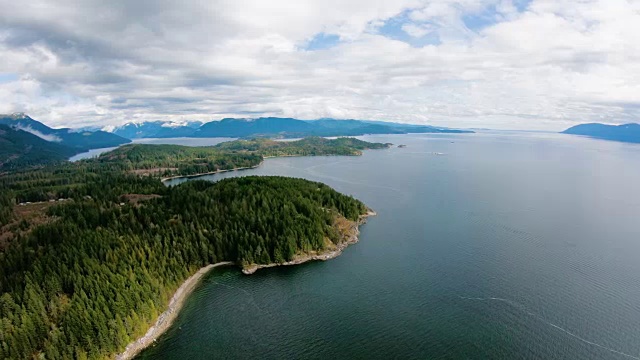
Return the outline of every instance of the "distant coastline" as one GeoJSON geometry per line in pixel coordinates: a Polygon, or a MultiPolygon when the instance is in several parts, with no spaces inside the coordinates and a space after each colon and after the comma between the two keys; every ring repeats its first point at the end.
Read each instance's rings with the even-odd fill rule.
{"type": "Polygon", "coordinates": [[[640,124],[636,123],[631,123],[619,125],[612,125],[597,123],[588,123],[574,126],[562,132],[564,134],[578,135],[598,139],[622,142],[631,143],[640,143],[640,124]]]}
{"type": "MultiPolygon", "coordinates": [[[[310,155],[281,155],[277,156],[263,156],[263,160],[258,164],[253,166],[232,168],[233,169],[223,169],[209,172],[199,173],[187,175],[178,175],[167,177],[159,179],[164,183],[171,180],[180,179],[186,179],[209,175],[213,175],[221,173],[237,171],[255,169],[261,166],[264,162],[264,160],[268,159],[286,157],[305,157],[310,155]]],[[[346,156],[344,155],[334,155],[337,156],[346,156]]],[[[335,156],[333,155],[326,155],[329,156],[335,156]]]]}
{"type": "MultiPolygon", "coordinates": [[[[229,169],[223,169],[209,172],[199,173],[187,175],[178,175],[167,177],[159,179],[164,183],[171,180],[180,179],[184,178],[185,179],[194,178],[202,176],[219,174],[220,173],[237,171],[255,169],[261,166],[264,162],[264,160],[276,158],[291,157],[298,157],[319,156],[317,155],[280,155],[276,156],[263,156],[263,161],[256,165],[247,167],[240,167],[229,169]]],[[[360,156],[363,154],[361,152],[353,155],[318,155],[321,156],[360,156]]]]}

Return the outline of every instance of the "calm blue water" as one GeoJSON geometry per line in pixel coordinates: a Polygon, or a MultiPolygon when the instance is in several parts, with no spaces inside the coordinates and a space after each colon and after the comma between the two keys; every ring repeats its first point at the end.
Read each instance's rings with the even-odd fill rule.
{"type": "MultiPolygon", "coordinates": [[[[180,137],[176,138],[153,138],[137,139],[133,140],[133,143],[146,144],[170,144],[192,146],[208,146],[215,145],[222,142],[233,140],[236,138],[191,138],[180,137]]],[[[73,162],[80,160],[97,157],[101,154],[115,149],[118,147],[108,147],[106,148],[101,148],[89,150],[89,151],[77,154],[68,159],[73,162]]]]}
{"type": "Polygon", "coordinates": [[[140,354],[142,359],[326,358],[497,359],[640,359],[640,146],[552,134],[519,134],[483,133],[467,135],[421,135],[367,136],[366,140],[407,144],[408,148],[368,151],[360,157],[270,158],[259,169],[203,177],[211,180],[240,175],[287,175],[325,182],[341,192],[356,196],[378,212],[362,229],[361,241],[333,260],[292,267],[261,270],[253,276],[244,276],[236,269],[214,270],[191,296],[173,327],[151,348],[140,354]]]}

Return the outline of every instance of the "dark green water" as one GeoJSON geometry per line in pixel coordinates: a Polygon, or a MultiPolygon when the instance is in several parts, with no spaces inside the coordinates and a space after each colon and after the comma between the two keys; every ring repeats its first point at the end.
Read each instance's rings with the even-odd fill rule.
{"type": "Polygon", "coordinates": [[[251,276],[244,276],[236,269],[213,270],[189,299],[174,326],[153,347],[140,354],[142,359],[280,359],[285,358],[352,359],[392,358],[549,359],[639,359],[640,350],[640,146],[547,134],[479,134],[450,136],[409,135],[364,137],[369,140],[408,144],[408,148],[370,151],[361,157],[273,158],[257,169],[207,178],[255,174],[296,176],[324,182],[362,200],[379,213],[362,227],[361,241],[337,259],[293,267],[262,270],[251,276]]]}

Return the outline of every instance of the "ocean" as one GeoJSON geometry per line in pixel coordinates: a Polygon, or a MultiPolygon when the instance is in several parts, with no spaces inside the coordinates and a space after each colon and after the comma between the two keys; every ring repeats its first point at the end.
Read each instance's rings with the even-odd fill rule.
{"type": "MultiPolygon", "coordinates": [[[[475,134],[366,135],[360,139],[408,145],[384,150],[370,150],[358,157],[311,157],[267,159],[259,168],[200,177],[212,181],[232,176],[259,175],[285,175],[323,182],[362,201],[379,213],[361,227],[360,242],[346,249],[342,255],[330,261],[261,270],[246,277],[236,268],[214,269],[191,295],[173,326],[154,345],[140,354],[138,359],[390,359],[640,359],[640,146],[558,134],[513,132],[482,132],[475,134]]],[[[175,179],[172,185],[188,180],[175,179]]]]}

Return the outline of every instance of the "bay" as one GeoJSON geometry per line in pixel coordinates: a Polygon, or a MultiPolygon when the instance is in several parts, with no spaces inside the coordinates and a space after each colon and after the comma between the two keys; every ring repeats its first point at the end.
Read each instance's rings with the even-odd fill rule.
{"type": "MultiPolygon", "coordinates": [[[[196,138],[179,137],[175,138],[151,138],[135,139],[129,144],[166,144],[192,146],[212,146],[222,142],[234,140],[236,138],[222,138],[218,137],[210,138],[196,138]]],[[[118,148],[118,146],[112,147],[93,149],[75,155],[69,158],[69,161],[73,162],[85,159],[95,158],[102,154],[118,148]]],[[[119,146],[129,145],[127,143],[119,146]]]]}
{"type": "MultiPolygon", "coordinates": [[[[264,269],[249,277],[232,268],[211,271],[188,300],[173,326],[150,348],[140,354],[139,359],[268,359],[299,358],[370,359],[374,358],[441,359],[636,359],[640,358],[640,200],[640,146],[557,134],[487,132],[461,135],[395,135],[363,136],[364,140],[404,144],[408,147],[366,151],[362,157],[312,157],[268,159],[260,168],[201,177],[213,181],[232,176],[259,175],[295,176],[322,182],[363,201],[379,213],[361,228],[360,242],[333,260],[283,268],[264,269]]],[[[175,179],[172,185],[188,180],[175,179]]]]}

